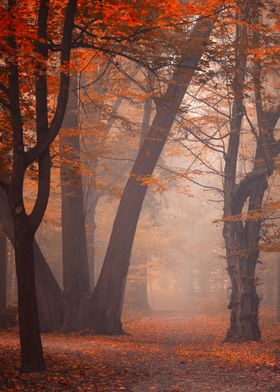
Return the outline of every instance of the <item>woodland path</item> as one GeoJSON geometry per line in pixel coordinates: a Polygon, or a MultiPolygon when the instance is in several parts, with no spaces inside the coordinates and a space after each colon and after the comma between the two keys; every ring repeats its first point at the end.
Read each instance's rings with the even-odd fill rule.
{"type": "Polygon", "coordinates": [[[143,392],[153,391],[160,392],[185,392],[222,391],[227,392],[280,391],[280,327],[271,318],[264,327],[263,341],[259,343],[236,344],[232,345],[221,343],[227,326],[226,319],[216,317],[172,315],[173,316],[160,315],[126,322],[125,327],[133,336],[115,337],[105,337],[52,334],[42,335],[48,368],[48,372],[37,375],[18,374],[17,368],[19,364],[18,349],[18,340],[15,331],[0,332],[0,391],[45,392],[75,391],[112,392],[118,391],[143,392]]]}

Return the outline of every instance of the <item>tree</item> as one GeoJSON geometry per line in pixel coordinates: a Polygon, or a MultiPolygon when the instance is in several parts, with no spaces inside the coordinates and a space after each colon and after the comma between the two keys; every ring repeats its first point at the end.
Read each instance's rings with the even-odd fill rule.
{"type": "Polygon", "coordinates": [[[60,135],[60,165],[62,213],[62,244],[63,266],[63,293],[64,313],[63,324],[62,328],[64,332],[69,332],[76,329],[77,316],[79,308],[82,302],[90,293],[89,272],[87,253],[87,248],[83,200],[83,196],[80,155],[80,142],[78,112],[78,75],[73,73],[71,78],[70,93],[66,113],[63,124],[63,129],[60,135]]]}
{"type": "Polygon", "coordinates": [[[214,182],[203,187],[209,190],[217,190],[222,198],[214,202],[223,202],[224,210],[224,225],[223,232],[226,248],[227,266],[231,281],[231,300],[229,306],[231,313],[230,327],[226,337],[227,341],[258,340],[260,336],[258,319],[259,301],[257,290],[256,268],[259,261],[259,251],[260,231],[266,216],[264,209],[264,202],[269,180],[275,169],[275,160],[279,153],[279,142],[276,138],[276,127],[280,113],[271,96],[271,87],[267,82],[275,71],[275,55],[274,46],[277,45],[276,27],[264,21],[260,16],[262,11],[269,12],[265,5],[243,1],[239,1],[236,8],[237,15],[234,24],[237,31],[233,34],[232,26],[227,21],[221,29],[221,35],[217,35],[214,64],[208,73],[206,89],[200,89],[197,95],[190,94],[196,104],[204,107],[194,108],[199,113],[195,121],[187,120],[188,130],[196,142],[202,142],[213,154],[207,160],[201,153],[191,152],[208,173],[218,175],[222,180],[222,189],[214,182]],[[225,163],[217,161],[217,153],[221,153],[225,163]],[[216,123],[214,133],[207,123],[216,123]],[[266,47],[270,41],[271,47],[266,47]],[[231,41],[235,36],[235,43],[231,41]],[[212,85],[211,90],[209,79],[212,85]]]}
{"type": "MultiPolygon", "coordinates": [[[[278,108],[266,110],[264,108],[264,87],[262,83],[262,68],[261,61],[258,57],[254,60],[252,79],[253,77],[258,134],[249,119],[243,101],[242,93],[246,69],[246,58],[244,46],[238,54],[237,61],[243,64],[236,64],[237,73],[242,69],[242,76],[236,76],[234,84],[234,97],[229,144],[226,158],[225,175],[225,215],[224,234],[227,252],[228,270],[231,279],[232,289],[230,306],[231,312],[231,324],[225,340],[231,341],[240,340],[259,340],[260,334],[258,319],[259,298],[257,294],[255,272],[259,255],[260,230],[264,217],[262,216],[264,196],[268,185],[268,180],[274,171],[273,158],[279,154],[279,143],[274,137],[274,132],[280,113],[278,108]],[[252,132],[256,138],[256,144],[253,168],[236,185],[236,168],[238,156],[241,130],[241,122],[244,115],[248,121],[252,132]],[[241,217],[245,207],[247,202],[247,216],[243,222],[241,217]]],[[[255,50],[260,47],[260,35],[253,26],[252,43],[255,50]]],[[[247,40],[240,31],[237,36],[241,45],[246,45],[247,40]]],[[[259,23],[259,8],[253,15],[253,23],[259,23]]],[[[248,27],[243,27],[243,34],[247,34],[244,29],[248,27]]],[[[240,27],[236,26],[239,31],[240,27]]]]}
{"type": "Polygon", "coordinates": [[[41,343],[39,322],[36,293],[33,245],[35,233],[41,222],[46,208],[49,194],[50,178],[50,163],[49,146],[57,134],[61,126],[68,98],[69,78],[69,62],[77,3],[75,0],[71,0],[66,4],[61,42],[61,81],[55,113],[50,125],[48,121],[49,110],[48,105],[47,75],[48,65],[48,32],[49,2],[42,0],[39,4],[37,26],[31,33],[35,33],[35,50],[38,58],[32,78],[35,84],[34,95],[35,93],[36,121],[35,130],[37,138],[35,145],[26,152],[25,145],[25,131],[22,105],[24,100],[22,93],[22,66],[30,57],[24,57],[26,50],[21,51],[22,47],[31,38],[34,44],[34,39],[28,36],[26,41],[21,35],[20,40],[16,31],[16,22],[20,23],[23,28],[31,22],[27,20],[30,15],[27,10],[28,4],[19,4],[13,0],[9,0],[8,5],[8,11],[6,15],[8,19],[8,48],[5,54],[7,67],[7,85],[5,89],[8,97],[13,135],[13,165],[9,190],[9,202],[14,224],[16,269],[17,273],[19,321],[21,350],[21,371],[42,371],[45,367],[41,343]],[[28,215],[25,210],[24,203],[24,179],[27,168],[38,160],[38,193],[32,212],[28,215]]]}
{"type": "Polygon", "coordinates": [[[81,322],[100,334],[122,334],[121,313],[130,255],[138,221],[148,184],[144,180],[150,178],[160,155],[186,91],[190,83],[195,70],[206,48],[214,23],[210,17],[202,20],[198,22],[191,33],[189,40],[184,42],[184,46],[171,80],[164,95],[157,100],[156,114],[148,133],[144,141],[131,171],[130,177],[127,182],[120,202],[100,276],[89,302],[84,308],[81,315],[81,322]]]}
{"type": "MultiPolygon", "coordinates": [[[[3,83],[1,77],[1,104],[9,110],[12,131],[13,163],[9,188],[9,205],[13,217],[15,253],[18,288],[18,300],[22,371],[39,371],[45,368],[40,333],[36,294],[33,246],[34,236],[43,218],[47,205],[50,186],[50,146],[61,128],[67,103],[70,77],[70,54],[72,48],[83,47],[99,51],[98,45],[92,42],[92,22],[99,35],[94,38],[110,37],[102,50],[113,53],[111,48],[113,42],[118,42],[123,50],[123,38],[132,33],[136,36],[140,34],[139,26],[149,30],[154,28],[154,18],[150,19],[148,13],[140,7],[132,7],[129,1],[114,2],[113,6],[108,2],[93,5],[86,2],[80,5],[76,26],[74,22],[77,11],[77,1],[73,0],[63,3],[51,3],[47,0],[40,0],[39,5],[35,2],[8,0],[8,10],[1,6],[1,19],[5,28],[1,30],[1,54],[4,62],[3,83]],[[37,164],[38,192],[32,211],[27,214],[24,203],[24,180],[29,167],[37,164]],[[57,98],[53,106],[49,105],[50,92],[53,88],[49,82],[55,79],[52,74],[53,68],[57,70],[60,77],[54,88],[57,98]],[[58,54],[58,56],[50,56],[50,52],[58,54]],[[74,28],[76,34],[73,39],[74,28]],[[119,18],[115,17],[119,12],[119,18]]],[[[159,20],[156,24],[158,29],[168,13],[164,2],[158,1],[153,7],[159,20]]],[[[174,0],[171,5],[172,11],[177,8],[174,0]]],[[[145,7],[150,7],[150,1],[146,1],[145,7]]]]}
{"type": "MultiPolygon", "coordinates": [[[[45,332],[56,331],[61,328],[62,318],[62,292],[46,261],[38,244],[35,239],[33,246],[33,249],[35,261],[35,269],[36,285],[39,313],[40,325],[40,329],[45,332]]],[[[0,187],[0,219],[6,238],[8,238],[14,248],[15,241],[14,232],[14,224],[10,210],[8,196],[8,187],[4,182],[0,187]]]]}

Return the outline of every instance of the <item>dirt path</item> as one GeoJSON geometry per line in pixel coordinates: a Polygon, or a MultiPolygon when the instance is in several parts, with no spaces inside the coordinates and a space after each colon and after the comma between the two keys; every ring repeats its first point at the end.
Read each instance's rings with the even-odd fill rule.
{"type": "Polygon", "coordinates": [[[22,375],[18,373],[18,339],[14,332],[0,333],[0,391],[46,392],[73,391],[112,392],[124,390],[134,392],[156,391],[161,392],[223,391],[227,392],[280,391],[280,358],[279,325],[271,323],[264,330],[264,340],[260,343],[230,345],[221,343],[226,326],[225,321],[221,319],[200,317],[194,318],[179,316],[166,317],[160,316],[131,321],[126,324],[126,329],[133,335],[122,337],[102,337],[73,335],[69,336],[47,334],[42,336],[48,369],[47,373],[36,375],[22,375]]]}

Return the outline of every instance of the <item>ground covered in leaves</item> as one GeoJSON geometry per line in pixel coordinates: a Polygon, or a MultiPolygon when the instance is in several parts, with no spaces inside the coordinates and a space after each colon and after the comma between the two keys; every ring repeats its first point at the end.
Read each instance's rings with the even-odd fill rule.
{"type": "Polygon", "coordinates": [[[280,391],[280,325],[267,316],[263,328],[262,342],[258,343],[226,344],[222,342],[227,326],[227,318],[217,317],[174,315],[154,315],[156,316],[132,320],[125,323],[126,332],[131,332],[132,336],[116,337],[106,337],[52,334],[43,334],[43,341],[48,371],[41,374],[20,374],[17,370],[19,366],[19,355],[18,338],[15,331],[0,332],[0,391],[38,391],[42,392],[53,391],[90,391],[95,392],[114,391],[155,391],[159,392],[192,391],[234,391],[238,392],[263,391],[280,391]]]}

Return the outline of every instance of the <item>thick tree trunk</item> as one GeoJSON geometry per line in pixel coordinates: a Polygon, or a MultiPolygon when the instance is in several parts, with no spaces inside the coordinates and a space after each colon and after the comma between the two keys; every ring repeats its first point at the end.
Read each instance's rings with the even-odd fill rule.
{"type": "Polygon", "coordinates": [[[185,44],[185,49],[178,66],[175,70],[171,81],[164,96],[158,100],[156,114],[147,136],[141,147],[123,192],[117,212],[101,273],[93,293],[86,306],[82,309],[80,322],[92,329],[98,334],[106,334],[111,335],[124,333],[121,321],[121,314],[131,251],[138,221],[147,189],[143,181],[151,176],[164,146],[177,113],[196,68],[205,49],[214,23],[206,20],[202,23],[198,22],[193,31],[189,40],[185,44]]]}
{"type": "Polygon", "coordinates": [[[27,230],[25,224],[22,225],[20,222],[16,222],[15,231],[15,235],[16,239],[15,244],[15,253],[17,277],[18,293],[19,330],[20,332],[21,354],[21,362],[22,364],[21,371],[25,372],[34,371],[43,371],[45,367],[43,356],[39,322],[37,304],[35,281],[35,276],[33,254],[33,241],[34,237],[33,233],[27,230]]]}
{"type": "Polygon", "coordinates": [[[7,248],[6,237],[2,229],[1,224],[0,227],[0,312],[5,312],[5,311],[7,307],[7,248]]]}
{"type": "MultiPolygon", "coordinates": [[[[43,255],[39,246],[35,240],[33,246],[35,265],[35,271],[39,313],[41,330],[45,332],[57,331],[60,329],[62,321],[62,292],[54,276],[43,255]]],[[[15,248],[14,233],[14,223],[10,211],[9,203],[7,194],[3,187],[0,187],[0,221],[3,227],[5,234],[15,248]]]]}
{"type": "MultiPolygon", "coordinates": [[[[231,279],[232,287],[231,299],[229,307],[231,310],[230,327],[227,333],[226,340],[231,341],[253,340],[257,342],[260,338],[260,333],[258,316],[259,304],[259,299],[257,293],[255,272],[259,254],[259,249],[258,247],[261,223],[261,220],[255,220],[252,216],[252,220],[248,220],[244,226],[241,222],[226,222],[224,233],[226,245],[228,264],[228,271],[231,279]]],[[[267,184],[266,178],[261,178],[255,182],[254,189],[249,201],[249,213],[253,214],[260,211],[267,184]]]]}
{"type": "MultiPolygon", "coordinates": [[[[69,84],[69,75],[67,71],[67,66],[70,62],[72,35],[77,4],[77,0],[68,0],[63,26],[61,49],[61,60],[64,70],[60,69],[60,83],[57,106],[52,120],[49,126],[48,93],[47,73],[48,69],[48,47],[44,44],[48,39],[48,5],[45,1],[40,2],[38,10],[38,22],[37,37],[34,41],[36,53],[41,60],[36,64],[35,81],[35,119],[36,125],[35,129],[37,138],[35,146],[26,151],[24,133],[24,121],[21,110],[22,99],[21,80],[17,55],[18,51],[15,32],[11,26],[8,42],[14,53],[13,59],[8,64],[8,89],[9,109],[12,126],[13,142],[13,159],[11,179],[9,194],[9,204],[14,223],[15,253],[18,289],[18,300],[21,354],[21,367],[23,371],[38,372],[45,368],[41,341],[36,293],[35,270],[34,264],[33,245],[35,233],[41,223],[45,213],[48,201],[50,188],[50,156],[49,147],[59,131],[62,123],[68,98],[69,84]],[[38,162],[38,187],[37,196],[31,213],[27,215],[24,205],[24,180],[27,168],[36,161],[38,162]]],[[[14,0],[8,0],[8,12],[14,7],[14,0]]]]}
{"type": "MultiPolygon", "coordinates": [[[[251,190],[257,191],[257,195],[250,198],[248,212],[260,209],[264,192],[266,188],[266,181],[262,174],[255,179],[254,175],[245,177],[237,186],[236,181],[236,175],[242,120],[244,115],[243,104],[243,89],[245,80],[247,59],[247,26],[236,25],[236,42],[235,73],[233,83],[234,100],[233,101],[229,141],[225,162],[224,201],[224,214],[225,220],[223,234],[225,241],[228,271],[231,281],[231,298],[229,307],[231,311],[230,320],[230,326],[225,339],[229,341],[250,340],[258,340],[260,336],[258,324],[258,301],[255,282],[255,269],[259,252],[258,248],[260,221],[249,221],[244,225],[239,216],[242,212],[246,199],[252,195],[251,190]]],[[[242,18],[247,17],[242,14],[242,18]]]]}
{"type": "Polygon", "coordinates": [[[276,304],[276,313],[277,321],[279,321],[280,323],[280,260],[278,260],[277,265],[277,269],[276,286],[277,293],[276,304]]]}
{"type": "Polygon", "coordinates": [[[83,194],[80,161],[80,146],[78,121],[77,74],[72,76],[67,110],[60,136],[60,142],[61,162],[60,166],[61,180],[62,224],[63,275],[64,295],[64,316],[62,329],[65,333],[77,330],[77,317],[80,306],[82,302],[90,293],[89,280],[89,273],[87,255],[87,249],[83,200],[83,194]]]}
{"type": "Polygon", "coordinates": [[[232,239],[225,237],[226,248],[227,248],[228,271],[231,281],[231,298],[229,308],[231,310],[230,321],[230,326],[225,339],[226,341],[259,340],[260,334],[258,324],[258,299],[255,284],[255,260],[251,260],[248,256],[246,248],[248,247],[245,243],[243,248],[237,246],[235,239],[239,243],[244,242],[243,234],[239,235],[238,233],[233,231],[231,235],[233,235],[232,239]]]}

